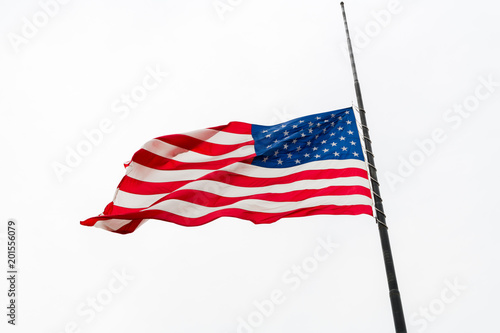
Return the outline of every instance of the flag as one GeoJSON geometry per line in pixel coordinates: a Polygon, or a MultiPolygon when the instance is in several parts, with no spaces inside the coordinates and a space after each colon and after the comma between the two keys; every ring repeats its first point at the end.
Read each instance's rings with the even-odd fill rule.
{"type": "Polygon", "coordinates": [[[148,142],[133,155],[131,162],[126,165],[126,174],[118,185],[114,198],[101,215],[82,221],[82,225],[99,227],[122,234],[132,232],[148,219],[164,220],[185,226],[198,226],[224,216],[245,219],[257,224],[274,222],[282,218],[323,214],[342,215],[373,214],[371,193],[366,165],[355,116],[352,107],[328,112],[305,116],[275,125],[266,126],[237,122],[182,134],[169,135],[156,138],[148,142]]]}

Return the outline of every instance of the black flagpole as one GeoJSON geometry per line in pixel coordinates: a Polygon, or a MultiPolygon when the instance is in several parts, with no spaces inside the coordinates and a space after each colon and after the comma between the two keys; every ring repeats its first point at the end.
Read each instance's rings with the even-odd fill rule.
{"type": "Polygon", "coordinates": [[[366,117],[361,94],[360,85],[358,80],[352,48],[343,1],[341,3],[342,11],[347,39],[351,65],[354,79],[354,83],[357,100],[362,126],[368,165],[375,205],[376,215],[376,219],[378,226],[385,265],[389,289],[389,293],[392,309],[396,333],[407,333],[400,293],[398,287],[391,249],[387,229],[386,218],[383,207],[374,159],[369,132],[367,125],[366,117]]]}

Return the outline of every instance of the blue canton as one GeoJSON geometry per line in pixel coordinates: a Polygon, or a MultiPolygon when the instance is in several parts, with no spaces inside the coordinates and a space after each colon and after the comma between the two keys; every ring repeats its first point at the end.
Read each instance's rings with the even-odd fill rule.
{"type": "Polygon", "coordinates": [[[256,156],[251,164],[273,168],[284,168],[320,160],[336,160],[355,159],[364,161],[363,153],[354,113],[352,107],[328,112],[306,116],[275,125],[270,126],[252,125],[252,133],[255,143],[256,156]]]}

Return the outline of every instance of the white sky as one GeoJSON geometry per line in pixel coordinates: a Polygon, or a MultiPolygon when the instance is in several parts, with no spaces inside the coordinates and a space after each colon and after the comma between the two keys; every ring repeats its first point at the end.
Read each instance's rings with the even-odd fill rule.
{"type": "MultiPolygon", "coordinates": [[[[48,8],[50,19],[40,6],[55,0],[0,2],[0,126],[1,180],[0,240],[2,276],[6,275],[6,224],[10,217],[18,222],[18,326],[6,325],[7,280],[0,282],[1,332],[273,332],[392,332],[393,324],[377,227],[370,217],[319,216],[284,220],[274,224],[256,226],[246,221],[224,218],[201,227],[191,228],[151,220],[132,234],[123,236],[79,225],[79,221],[103,212],[124,173],[123,164],[150,138],[224,124],[232,120],[271,125],[298,116],[349,107],[355,99],[349,62],[344,52],[345,38],[339,1],[258,0],[72,1],[48,8]],[[65,164],[69,149],[85,146],[85,134],[104,122],[107,133],[91,147],[91,151],[58,179],[53,163],[65,164]],[[134,109],[127,109],[119,99],[140,86],[150,70],[169,73],[134,109]],[[320,263],[313,257],[320,239],[340,245],[320,263]],[[255,302],[266,305],[275,293],[282,295],[273,310],[259,310],[255,302]],[[298,278],[289,269],[304,264],[310,269],[307,278],[298,278]],[[217,13],[216,3],[224,3],[227,11],[217,13]],[[249,326],[238,330],[242,318],[249,326]],[[115,279],[125,271],[125,280],[115,279]],[[39,27],[29,28],[34,19],[39,27]]],[[[496,332],[499,328],[498,216],[494,217],[499,198],[498,157],[500,88],[499,5],[493,1],[347,1],[346,10],[357,53],[356,60],[381,184],[400,289],[409,332],[496,332]],[[435,132],[440,142],[428,144],[435,132]],[[428,142],[421,149],[416,142],[428,142]]]]}

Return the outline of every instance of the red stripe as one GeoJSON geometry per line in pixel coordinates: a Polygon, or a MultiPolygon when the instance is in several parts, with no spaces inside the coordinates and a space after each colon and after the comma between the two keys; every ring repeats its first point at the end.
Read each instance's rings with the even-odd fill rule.
{"type": "Polygon", "coordinates": [[[135,153],[133,157],[133,161],[139,164],[158,170],[184,170],[193,169],[216,170],[226,166],[249,158],[255,156],[255,153],[246,157],[236,157],[213,161],[197,163],[189,163],[181,162],[168,158],[157,155],[145,149],[141,149],[135,153]]]}
{"type": "MultiPolygon", "coordinates": [[[[301,180],[307,180],[328,179],[348,177],[360,177],[368,179],[367,171],[357,168],[347,168],[343,169],[308,170],[289,175],[272,178],[260,178],[241,175],[231,172],[216,170],[198,179],[199,180],[211,180],[242,187],[260,187],[281,184],[286,184],[301,180]]],[[[119,189],[129,193],[140,194],[153,194],[170,193],[191,181],[155,183],[139,181],[129,177],[125,176],[118,187],[119,189]]]]}
{"type": "MultiPolygon", "coordinates": [[[[368,179],[367,171],[356,168],[318,170],[308,170],[273,178],[263,178],[244,176],[232,172],[222,171],[220,169],[236,162],[251,163],[255,154],[249,157],[229,158],[223,160],[199,163],[184,163],[141,149],[132,158],[133,162],[158,170],[214,170],[206,176],[191,180],[156,183],[141,181],[125,176],[117,187],[123,191],[136,194],[165,194],[158,202],[175,199],[207,207],[223,207],[243,200],[254,199],[278,202],[299,202],[309,198],[330,195],[364,195],[371,198],[371,190],[362,186],[331,186],[319,189],[296,190],[283,193],[262,193],[236,198],[226,197],[203,191],[182,189],[184,185],[200,180],[212,180],[215,187],[220,183],[243,187],[256,188],[280,184],[288,184],[303,180],[315,180],[351,177],[360,177],[368,179]]],[[[158,219],[186,226],[198,226],[222,217],[234,217],[251,221],[257,224],[274,222],[282,218],[325,214],[334,215],[344,215],[373,214],[371,205],[357,205],[343,206],[327,205],[296,209],[292,208],[289,212],[275,213],[255,212],[237,208],[223,208],[198,218],[189,218],[161,210],[131,209],[117,206],[112,202],[106,208],[103,216],[94,217],[81,222],[82,225],[92,226],[98,221],[113,219],[122,219],[131,221],[115,232],[124,234],[132,232],[146,219],[158,219]]],[[[241,147],[254,144],[253,140],[243,143],[228,145],[212,143],[183,134],[159,137],[157,140],[176,146],[170,151],[169,149],[167,156],[175,155],[187,151],[191,151],[210,156],[218,156],[229,153],[241,147]]],[[[237,134],[251,134],[252,125],[240,122],[232,122],[226,125],[214,127],[210,129],[237,134]]],[[[208,130],[207,135],[212,135],[208,130]]]]}
{"type": "Polygon", "coordinates": [[[325,205],[279,213],[268,213],[248,211],[234,208],[224,209],[211,213],[199,218],[188,218],[167,212],[157,210],[145,211],[124,215],[103,216],[91,218],[81,222],[81,225],[92,226],[100,220],[113,219],[131,219],[132,221],[115,232],[124,234],[129,233],[134,231],[143,219],[154,219],[161,220],[178,224],[185,226],[197,226],[205,224],[214,220],[220,217],[233,217],[250,221],[256,224],[266,224],[275,222],[284,217],[300,217],[314,215],[355,215],[366,214],[372,216],[372,206],[366,205],[337,206],[331,205],[325,205]]]}
{"type": "Polygon", "coordinates": [[[254,144],[254,141],[252,140],[242,143],[230,145],[219,144],[208,142],[182,134],[176,134],[155,138],[161,141],[175,146],[181,148],[192,151],[198,153],[211,156],[216,156],[226,154],[231,152],[241,147],[254,144]]]}
{"type": "MultiPolygon", "coordinates": [[[[361,186],[332,186],[324,188],[291,191],[283,193],[262,193],[239,197],[225,197],[209,192],[189,190],[179,190],[166,195],[154,203],[155,204],[165,201],[175,199],[196,204],[205,207],[220,207],[233,204],[242,201],[250,199],[264,200],[274,202],[298,202],[312,197],[342,195],[363,195],[371,198],[371,192],[368,188],[361,186]]],[[[112,209],[105,215],[120,214],[127,214],[143,210],[146,208],[134,209],[114,205],[112,209]]]]}
{"type": "Polygon", "coordinates": [[[144,219],[135,219],[137,220],[133,220],[129,223],[123,226],[115,232],[121,234],[126,234],[131,233],[137,229],[140,224],[143,220],[144,219]]]}
{"type": "Polygon", "coordinates": [[[182,181],[178,181],[162,183],[152,183],[140,181],[130,177],[126,175],[122,179],[117,188],[127,192],[137,194],[159,194],[164,193],[166,194],[172,192],[181,187],[191,182],[190,180],[182,181]]]}

